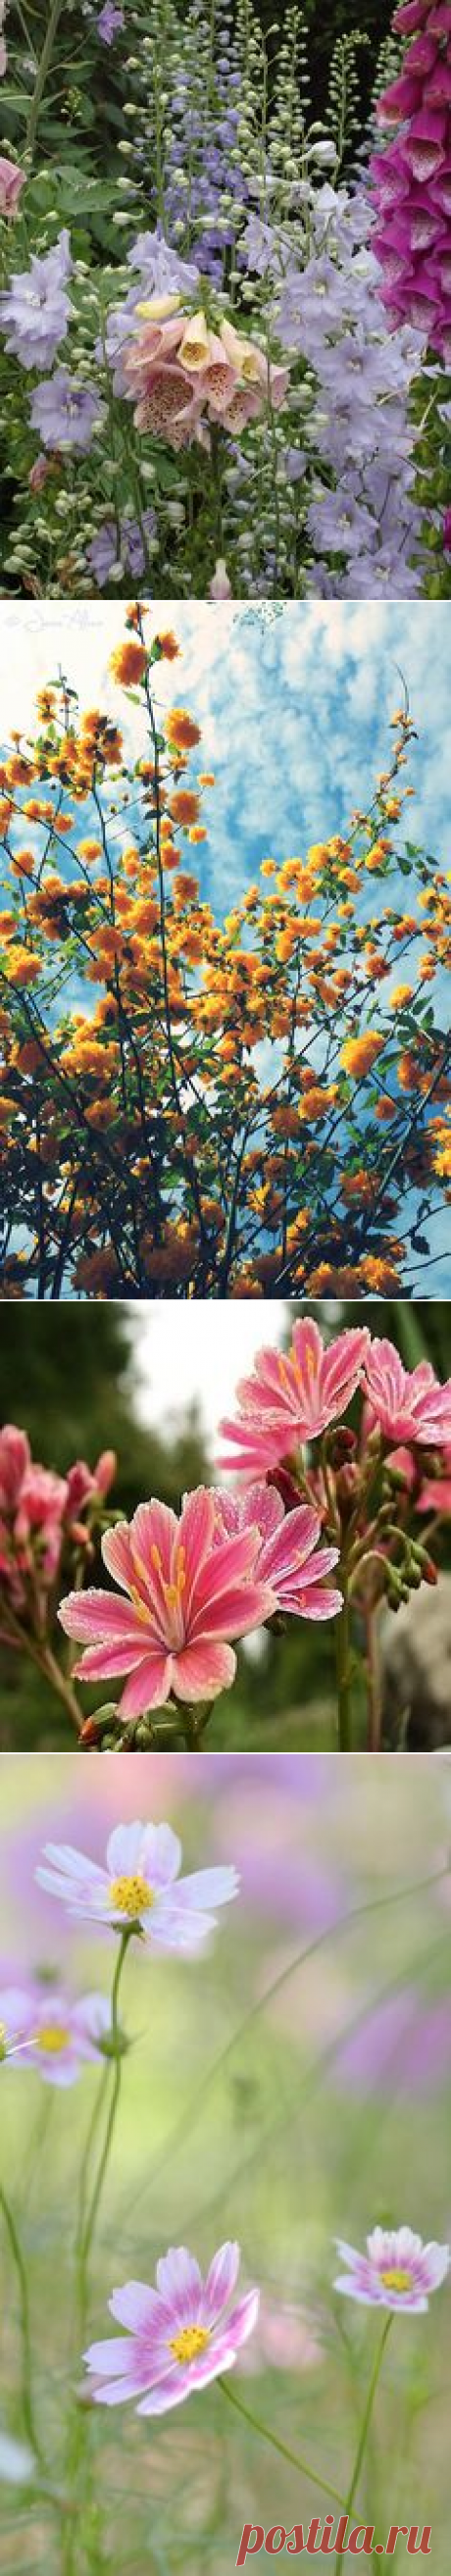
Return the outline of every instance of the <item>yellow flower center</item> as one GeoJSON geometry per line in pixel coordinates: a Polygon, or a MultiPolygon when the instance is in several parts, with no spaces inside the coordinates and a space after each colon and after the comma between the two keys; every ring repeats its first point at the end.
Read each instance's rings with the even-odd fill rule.
{"type": "Polygon", "coordinates": [[[34,2034],[33,2045],[46,2054],[57,2054],[64,2050],[70,2043],[70,2032],[60,2024],[41,2025],[40,2029],[34,2034]]]}
{"type": "Polygon", "coordinates": [[[180,2364],[194,2360],[205,2348],[211,2339],[210,2330],[200,2326],[188,2326],[181,2329],[177,2335],[170,2339],[170,2349],[180,2364]]]}
{"type": "Polygon", "coordinates": [[[136,1920],[142,1912],[150,1909],[154,1902],[153,1892],[141,1874],[130,1876],[120,1876],[109,1884],[108,1901],[115,1911],[125,1916],[130,1920],[136,1920]]]}
{"type": "Polygon", "coordinates": [[[393,2267],[383,2271],[380,2276],[383,2283],[386,2288],[400,2294],[404,2294],[410,2291],[413,2285],[411,2273],[401,2268],[393,2267]]]}

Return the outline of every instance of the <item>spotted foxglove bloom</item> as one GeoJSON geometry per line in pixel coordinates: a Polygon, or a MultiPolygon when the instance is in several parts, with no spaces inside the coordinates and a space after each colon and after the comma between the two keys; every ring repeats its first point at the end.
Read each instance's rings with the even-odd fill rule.
{"type": "Polygon", "coordinates": [[[338,1562],[338,1548],[318,1548],[322,1523],[319,1514],[308,1506],[302,1504],[286,1514],[281,1496],[273,1487],[264,1483],[252,1485],[239,1494],[217,1492],[215,1496],[218,1537],[251,1526],[258,1527],[261,1542],[257,1565],[261,1579],[269,1582],[275,1594],[277,1609],[313,1619],[326,1619],[340,1613],[343,1605],[341,1592],[326,1585],[324,1579],[338,1562]]]}
{"type": "Polygon", "coordinates": [[[217,1866],[179,1878],[182,1850],[180,1841],[169,1825],[136,1822],[115,1827],[108,1840],[104,1867],[70,1846],[48,1844],[35,1874],[40,1885],[65,1903],[72,1919],[87,1918],[122,1932],[131,1926],[158,1950],[195,1956],[216,1924],[216,1909],[233,1899],[238,1891],[238,1878],[233,1866],[217,1866]]]}
{"type": "Polygon", "coordinates": [[[439,1386],[431,1363],[423,1361],[411,1372],[407,1372],[391,1340],[374,1337],[369,1345],[365,1360],[364,1379],[372,1419],[389,1439],[431,1447],[451,1444],[451,1380],[439,1386]]]}
{"type": "Polygon", "coordinates": [[[129,1674],[119,1705],[124,1718],[135,1718],[167,1701],[171,1690],[181,1702],[212,1700],[235,1679],[236,1657],[228,1640],[242,1635],[270,1616],[275,1606],[272,1591],[254,1575],[259,1546],[258,1531],[249,1529],[215,1546],[215,1507],[213,1495],[201,1487],[188,1496],[179,1521],[171,1509],[155,1499],[138,1507],[129,1526],[125,1521],[102,1538],[102,1558],[126,1597],[95,1589],[71,1594],[61,1602],[58,1616],[67,1634],[86,1643],[86,1650],[74,1670],[88,1679],[129,1674]]]}
{"type": "Polygon", "coordinates": [[[204,2281],[196,2259],[183,2247],[171,2247],[156,2265],[156,2288],[132,2281],[112,2293],[109,2305],[112,2316],[127,2330],[125,2335],[94,2343],[84,2355],[93,2384],[92,2395],[96,2403],[111,2406],[139,2398],[136,2410],[139,2415],[162,2415],[235,2365],[238,2352],[253,2330],[258,2314],[259,2292],[253,2288],[225,2313],[236,2286],[241,2258],[238,2243],[224,2243],[216,2252],[204,2281]]]}
{"type": "Polygon", "coordinates": [[[335,2279],[334,2288],[364,2305],[371,2305],[414,2313],[424,2313],[428,2307],[430,2294],[444,2281],[450,2266],[449,2247],[432,2242],[424,2244],[406,2225],[395,2231],[385,2231],[378,2226],[368,2238],[366,2255],[337,2239],[337,2250],[347,2266],[346,2272],[335,2279]]]}
{"type": "Polygon", "coordinates": [[[266,1348],[257,1354],[253,1375],[237,1386],[240,1415],[237,1421],[222,1420],[220,1428],[232,1444],[232,1454],[226,1453],[220,1462],[224,1469],[242,1470],[249,1475],[267,1471],[338,1420],[361,1382],[363,1364],[370,1337],[366,1327],[340,1333],[329,1348],[325,1350],[318,1326],[312,1318],[296,1322],[288,1355],[266,1348]]]}
{"type": "Polygon", "coordinates": [[[401,35],[412,36],[400,77],[385,90],[378,103],[377,116],[381,128],[396,129],[395,140],[373,158],[372,167],[378,204],[378,221],[373,244],[384,273],[382,295],[392,327],[409,320],[420,328],[431,347],[438,351],[446,368],[451,363],[451,250],[450,246],[451,70],[451,7],[446,0],[408,0],[395,13],[394,28],[401,35]]]}
{"type": "Polygon", "coordinates": [[[30,1982],[26,1988],[8,1988],[0,1994],[0,2028],[2,2036],[2,2054],[17,2067],[35,2068],[46,2082],[64,2090],[75,2081],[85,2064],[97,2060],[102,2051],[102,2043],[111,2029],[111,2007],[103,1994],[93,1993],[76,2002],[67,1998],[59,1989],[30,1982]]]}

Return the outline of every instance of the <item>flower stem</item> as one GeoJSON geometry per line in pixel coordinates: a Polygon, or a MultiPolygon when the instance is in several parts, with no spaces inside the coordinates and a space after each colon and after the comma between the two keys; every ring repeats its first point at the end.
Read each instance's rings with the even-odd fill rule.
{"type": "MultiPolygon", "coordinates": [[[[236,2393],[225,2379],[220,2376],[218,2384],[230,2402],[257,2434],[271,2444],[285,2460],[335,2502],[344,2508],[344,2499],[334,2485],[328,2481],[313,2467],[298,2455],[294,2454],[288,2445],[256,2416],[236,2393]]],[[[355,2483],[357,2483],[358,2471],[357,2465],[355,2483]]]]}
{"type": "Polygon", "coordinates": [[[350,1679],[350,1604],[345,1576],[344,1581],[343,1608],[335,1623],[336,1668],[337,1682],[337,1713],[339,1748],[343,1753],[352,1750],[351,1735],[350,1679]]]}
{"type": "Polygon", "coordinates": [[[18,2283],[20,2324],[22,2355],[22,2411],[24,2430],[31,2449],[41,2468],[46,2468],[35,2423],[32,2390],[32,2367],[30,2322],[28,2288],[25,2264],[14,2218],[4,2190],[0,2184],[0,2204],[5,2224],[18,2283]]]}
{"type": "Polygon", "coordinates": [[[132,1926],[127,1926],[120,1938],[113,1981],[111,2003],[111,2036],[113,2060],[113,2079],[104,2137],[91,2199],[85,2220],[82,2215],[81,2230],[78,2241],[79,2293],[80,2318],[83,2325],[86,2306],[87,2268],[97,2214],[111,2147],[120,2094],[122,2062],[119,2046],[118,2004],[121,1976],[127,1950],[132,1933],[132,1926]]]}
{"type": "Polygon", "coordinates": [[[34,1658],[38,1662],[41,1670],[47,1675],[57,1695],[61,1700],[67,1711],[72,1723],[76,1728],[79,1735],[83,1722],[83,1712],[77,1700],[70,1681],[63,1672],[50,1646],[46,1644],[42,1651],[34,1658]]]}
{"type": "Polygon", "coordinates": [[[380,1677],[378,1646],[376,1630],[376,1607],[372,1605],[365,1610],[366,1656],[368,1687],[368,1717],[367,1748],[369,1752],[379,1752],[381,1748],[381,1723],[382,1719],[380,1677]]]}
{"type": "MultiPolygon", "coordinates": [[[[391,2326],[394,2318],[390,2313],[384,2324],[382,2335],[377,2349],[363,2416],[346,2507],[347,2517],[351,2514],[365,2451],[376,2392],[383,2358],[391,2326]]],[[[336,2567],[337,2571],[342,2567],[345,2551],[341,2549],[336,2558],[336,2567]]]]}
{"type": "Polygon", "coordinates": [[[42,103],[60,17],[62,13],[63,0],[52,0],[46,33],[38,67],[34,89],[30,105],[25,144],[25,152],[30,164],[33,159],[38,125],[42,103]]]}

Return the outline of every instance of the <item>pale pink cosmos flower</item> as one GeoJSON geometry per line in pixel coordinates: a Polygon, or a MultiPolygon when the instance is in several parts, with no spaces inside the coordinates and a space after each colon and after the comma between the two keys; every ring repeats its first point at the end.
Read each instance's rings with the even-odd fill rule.
{"type": "Polygon", "coordinates": [[[11,2057],[14,2067],[35,2068],[43,2080],[61,2089],[71,2086],[86,2063],[97,2061],[102,2052],[102,2043],[111,2032],[111,2009],[108,2001],[102,1994],[92,1993],[74,2003],[58,1989],[31,1980],[27,1987],[11,1987],[0,1993],[0,2026],[3,2050],[7,2063],[11,2057]]]}
{"type": "Polygon", "coordinates": [[[390,1340],[373,1338],[369,1344],[365,1359],[364,1377],[371,1417],[390,1441],[414,1443],[430,1447],[451,1441],[451,1379],[440,1387],[430,1361],[421,1362],[411,1373],[405,1369],[397,1351],[390,1340]]]}
{"type": "Polygon", "coordinates": [[[324,2350],[315,2323],[308,2314],[292,2302],[281,2301],[262,2293],[260,2299],[257,2332],[249,2347],[244,2348],[239,2360],[240,2374],[250,2376],[262,2371],[267,2367],[302,2373],[318,2367],[324,2358],[324,2350]]]}
{"type": "Polygon", "coordinates": [[[378,2226],[368,2238],[366,2254],[360,2253],[341,2240],[336,2240],[338,2252],[348,2269],[333,2282],[335,2289],[362,2304],[415,2313],[424,2313],[428,2307],[430,2294],[444,2281],[450,2266],[449,2247],[432,2242],[425,2243],[405,2225],[396,2231],[386,2231],[378,2226]]]}
{"type": "Polygon", "coordinates": [[[15,163],[0,154],[0,215],[7,220],[13,220],[25,180],[26,173],[15,163]]]}
{"type": "Polygon", "coordinates": [[[339,1334],[327,1350],[316,1322],[310,1318],[296,1322],[288,1355],[268,1348],[257,1353],[253,1375],[238,1385],[239,1418],[236,1422],[223,1419],[219,1427],[233,1444],[233,1453],[225,1455],[220,1462],[223,1469],[243,1470],[248,1476],[269,1470],[338,1420],[362,1381],[363,1365],[370,1339],[368,1328],[351,1329],[339,1334]]]}
{"type": "Polygon", "coordinates": [[[104,1867],[71,1846],[47,1844],[35,1874],[38,1882],[47,1892],[64,1901],[73,1919],[85,1918],[123,1933],[128,1927],[140,1933],[155,1949],[194,1957],[215,1927],[215,1908],[231,1901],[238,1892],[239,1879],[233,1867],[220,1865],[179,1878],[182,1850],[180,1841],[169,1825],[137,1822],[116,1826],[109,1836],[104,1867]]]}
{"type": "Polygon", "coordinates": [[[236,1657],[229,1641],[256,1627],[275,1608],[272,1591],[254,1576],[260,1540],[254,1528],[215,1545],[215,1504],[213,1494],[201,1486],[187,1498],[179,1521],[171,1509],[155,1499],[138,1507],[130,1524],[122,1523],[102,1537],[102,1557],[126,1598],[96,1589],[71,1594],[61,1602],[58,1615],[67,1634],[86,1643],[87,1649],[75,1668],[77,1675],[91,1679],[129,1674],[119,1705],[124,1718],[135,1718],[154,1707],[162,1707],[172,1691],[184,1703],[213,1699],[235,1679],[236,1657]]]}
{"type": "Polygon", "coordinates": [[[241,1494],[215,1492],[215,1502],[218,1538],[251,1527],[257,1527],[261,1539],[256,1569],[259,1579],[270,1584],[275,1597],[275,1607],[285,1612],[314,1619],[326,1619],[341,1613],[343,1604],[341,1592],[324,1584],[324,1579],[338,1562],[339,1552],[336,1547],[318,1548],[322,1519],[310,1506],[301,1505],[285,1515],[283,1501],[274,1487],[261,1483],[250,1486],[241,1494]]]}
{"type": "Polygon", "coordinates": [[[139,2415],[162,2415],[233,2366],[239,2350],[253,2330],[258,2312],[259,2296],[257,2288],[245,2294],[225,2313],[236,2286],[240,2261],[239,2244],[227,2242],[217,2250],[204,2281],[198,2263],[185,2247],[171,2247],[156,2265],[156,2288],[132,2280],[113,2293],[109,2302],[111,2315],[127,2330],[126,2335],[91,2344],[84,2357],[94,2383],[92,2391],[95,2402],[109,2406],[140,2398],[136,2410],[139,2415]]]}

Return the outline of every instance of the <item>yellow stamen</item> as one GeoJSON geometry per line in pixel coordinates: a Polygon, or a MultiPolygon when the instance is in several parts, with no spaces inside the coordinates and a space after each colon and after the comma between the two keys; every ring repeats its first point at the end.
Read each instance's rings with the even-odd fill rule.
{"type": "Polygon", "coordinates": [[[142,1912],[150,1909],[154,1903],[154,1893],[141,1874],[130,1876],[120,1876],[111,1882],[108,1891],[108,1903],[117,1912],[124,1915],[130,1920],[136,1920],[142,1912]]]}
{"type": "Polygon", "coordinates": [[[63,2051],[70,2043],[70,2034],[69,2030],[60,2025],[43,2025],[33,2036],[33,2045],[46,2054],[57,2054],[63,2051]]]}
{"type": "Polygon", "coordinates": [[[151,1614],[150,1610],[142,1600],[140,1595],[135,1587],[133,1587],[130,1594],[136,1617],[145,1625],[149,1625],[151,1618],[151,1614]]]}
{"type": "Polygon", "coordinates": [[[195,2359],[204,2349],[211,2339],[210,2330],[199,2326],[188,2326],[181,2329],[175,2337],[171,2338],[169,2347],[175,2357],[181,2364],[195,2359]]]}
{"type": "Polygon", "coordinates": [[[400,2294],[408,2293],[414,2286],[411,2273],[401,2268],[393,2267],[382,2272],[380,2277],[385,2287],[400,2294]]]}

